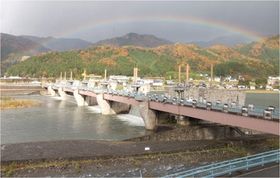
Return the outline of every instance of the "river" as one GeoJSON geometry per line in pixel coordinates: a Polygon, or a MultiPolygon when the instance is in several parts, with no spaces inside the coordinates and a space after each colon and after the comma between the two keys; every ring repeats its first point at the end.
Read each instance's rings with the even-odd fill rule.
{"type": "MultiPolygon", "coordinates": [[[[112,115],[101,115],[98,106],[84,107],[77,107],[77,106],[73,98],[68,101],[61,101],[58,97],[54,97],[35,95],[19,95],[12,97],[21,98],[27,98],[39,100],[42,104],[38,107],[16,109],[2,110],[1,113],[1,143],[15,143],[41,141],[60,140],[73,140],[78,139],[101,140],[121,140],[145,135],[148,133],[145,129],[143,120],[139,117],[130,114],[112,115]]],[[[279,108],[279,94],[276,93],[272,94],[246,94],[246,104],[254,104],[260,106],[266,106],[273,105],[279,108]]]]}
{"type": "Polygon", "coordinates": [[[1,113],[1,143],[15,143],[39,141],[60,140],[73,140],[78,139],[101,140],[121,140],[145,135],[147,132],[144,127],[143,120],[139,117],[128,114],[106,116],[99,114],[100,110],[97,106],[89,107],[78,107],[74,101],[62,101],[55,97],[43,96],[38,95],[36,96],[12,96],[18,98],[27,98],[39,100],[42,104],[38,107],[2,110],[1,113]]]}

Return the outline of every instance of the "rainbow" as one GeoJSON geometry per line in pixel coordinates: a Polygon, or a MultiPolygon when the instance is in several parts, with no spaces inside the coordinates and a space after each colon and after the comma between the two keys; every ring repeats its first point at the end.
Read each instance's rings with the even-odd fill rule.
{"type": "Polygon", "coordinates": [[[255,41],[259,40],[263,37],[261,35],[253,31],[251,31],[240,26],[235,25],[230,23],[219,21],[211,19],[204,19],[191,16],[174,16],[170,15],[160,16],[148,16],[142,15],[138,17],[128,17],[126,16],[122,17],[118,17],[110,19],[101,19],[97,21],[89,21],[86,23],[77,26],[77,27],[59,32],[55,35],[58,37],[70,36],[73,34],[87,30],[93,30],[96,28],[108,25],[119,25],[128,23],[143,22],[155,22],[176,23],[187,23],[195,25],[201,25],[206,27],[204,28],[214,28],[233,33],[242,35],[246,37],[255,41]]]}

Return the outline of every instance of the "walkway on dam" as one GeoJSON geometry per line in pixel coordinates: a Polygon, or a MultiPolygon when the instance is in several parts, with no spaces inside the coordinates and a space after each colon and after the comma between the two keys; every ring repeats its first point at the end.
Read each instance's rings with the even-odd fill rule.
{"type": "Polygon", "coordinates": [[[191,150],[202,150],[206,148],[217,148],[225,146],[228,143],[221,141],[205,140],[202,142],[201,140],[185,141],[154,141],[142,142],[120,141],[102,141],[80,140],[66,140],[62,141],[55,141],[35,142],[27,143],[9,144],[1,145],[1,163],[13,161],[33,161],[48,160],[71,159],[82,159],[105,158],[128,156],[147,154],[155,153],[174,152],[184,151],[191,150]],[[149,150],[144,150],[148,148],[148,146],[149,150]]]}

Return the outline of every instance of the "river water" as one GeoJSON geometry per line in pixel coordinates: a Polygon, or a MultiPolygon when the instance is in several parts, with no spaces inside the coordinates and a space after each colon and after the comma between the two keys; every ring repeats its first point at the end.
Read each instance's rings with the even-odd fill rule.
{"type": "Polygon", "coordinates": [[[273,106],[277,108],[279,108],[279,93],[247,93],[246,96],[245,104],[247,105],[250,104],[254,104],[254,105],[266,108],[268,106],[273,106]]]}
{"type": "Polygon", "coordinates": [[[73,140],[78,139],[101,140],[121,140],[145,135],[146,133],[143,120],[139,117],[128,114],[124,114],[116,116],[113,115],[109,116],[101,115],[98,106],[88,107],[78,107],[74,101],[62,101],[57,98],[46,96],[41,96],[17,96],[14,98],[28,98],[38,100],[43,104],[38,107],[3,110],[1,112],[1,144],[6,143],[15,143],[39,141],[60,140],[73,140]]]}
{"type": "MultiPolygon", "coordinates": [[[[77,106],[73,98],[67,101],[62,101],[55,97],[44,96],[36,95],[38,96],[31,95],[33,96],[12,96],[18,98],[28,98],[38,100],[42,103],[39,107],[4,110],[1,111],[1,143],[15,143],[41,141],[60,140],[73,140],[77,139],[100,140],[121,140],[145,135],[148,133],[145,129],[143,120],[139,117],[130,114],[126,114],[106,116],[100,114],[100,110],[98,106],[84,107],[77,107],[77,106]]],[[[247,94],[245,104],[254,104],[260,106],[267,106],[271,105],[279,107],[279,94],[247,94]]]]}

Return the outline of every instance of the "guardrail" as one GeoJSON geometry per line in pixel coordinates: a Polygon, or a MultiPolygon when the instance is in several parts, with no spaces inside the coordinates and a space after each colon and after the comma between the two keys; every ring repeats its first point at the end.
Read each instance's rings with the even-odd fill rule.
{"type": "Polygon", "coordinates": [[[274,150],[270,151],[254,155],[235,159],[216,163],[211,164],[184,171],[178,172],[164,176],[167,177],[211,177],[220,176],[231,175],[233,172],[243,170],[247,170],[250,168],[258,166],[263,166],[268,163],[272,163],[274,162],[279,163],[280,159],[279,158],[280,150],[274,150]]]}

